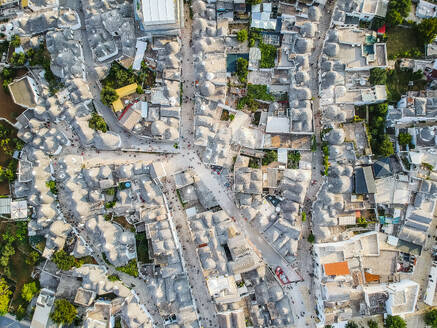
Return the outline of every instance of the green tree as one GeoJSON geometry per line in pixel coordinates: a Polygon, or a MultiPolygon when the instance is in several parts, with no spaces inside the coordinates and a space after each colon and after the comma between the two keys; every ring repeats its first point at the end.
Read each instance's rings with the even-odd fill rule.
{"type": "Polygon", "coordinates": [[[92,116],[88,122],[89,123],[89,127],[95,130],[98,130],[104,132],[102,133],[106,133],[108,131],[108,127],[103,117],[94,112],[93,111],[92,116]]]}
{"type": "Polygon", "coordinates": [[[5,279],[1,277],[0,282],[0,316],[4,315],[8,312],[8,308],[10,300],[10,296],[12,295],[12,291],[10,290],[8,285],[5,279]]]}
{"type": "Polygon", "coordinates": [[[76,316],[77,314],[77,310],[74,305],[73,305],[68,301],[65,299],[59,299],[55,301],[54,307],[54,311],[51,313],[50,317],[55,323],[62,324],[71,324],[76,316]]]}
{"type": "Polygon", "coordinates": [[[388,25],[393,26],[401,24],[404,18],[405,18],[409,15],[411,6],[411,0],[390,0],[386,16],[386,21],[388,25]]]}
{"type": "Polygon", "coordinates": [[[378,325],[376,321],[372,320],[368,320],[367,322],[367,326],[370,328],[378,328],[378,325]]]}
{"type": "Polygon", "coordinates": [[[388,315],[384,322],[384,328],[407,328],[406,322],[399,316],[394,316],[388,315]]]}
{"type": "Polygon", "coordinates": [[[418,24],[417,29],[421,42],[426,45],[432,43],[432,42],[435,38],[437,34],[437,18],[433,17],[434,18],[428,18],[424,19],[418,24]]]}
{"type": "Polygon", "coordinates": [[[15,53],[15,51],[10,59],[10,63],[17,66],[20,66],[24,65],[26,61],[26,57],[24,53],[15,53]]]}
{"type": "Polygon", "coordinates": [[[19,36],[18,35],[14,35],[11,37],[10,46],[14,48],[15,48],[20,46],[21,44],[21,40],[19,36]]]}
{"type": "Polygon", "coordinates": [[[271,151],[266,151],[264,156],[262,160],[262,164],[265,165],[267,165],[278,160],[278,156],[277,151],[273,150],[269,150],[271,151]]]}
{"type": "Polygon", "coordinates": [[[39,289],[35,281],[30,283],[24,284],[23,287],[21,291],[21,295],[24,300],[28,302],[30,302],[34,296],[38,293],[39,289]]]}
{"type": "Polygon", "coordinates": [[[68,255],[64,250],[60,250],[56,252],[55,252],[52,257],[52,261],[57,265],[59,269],[66,271],[70,270],[74,266],[78,265],[78,261],[76,260],[74,256],[68,255]]]}
{"type": "Polygon", "coordinates": [[[400,145],[405,146],[411,144],[412,138],[412,137],[409,133],[401,132],[398,137],[399,143],[400,145]]]}
{"type": "Polygon", "coordinates": [[[390,139],[386,134],[383,139],[381,144],[379,146],[378,153],[383,156],[386,157],[387,157],[394,154],[394,151],[393,144],[390,139]]]}
{"type": "Polygon", "coordinates": [[[102,103],[108,106],[110,106],[113,102],[119,98],[118,94],[116,92],[113,88],[106,86],[102,89],[101,94],[101,99],[102,103]]]}
{"type": "Polygon", "coordinates": [[[240,30],[237,34],[237,39],[239,42],[243,42],[247,40],[248,38],[248,33],[247,29],[244,29],[240,30]]]}
{"type": "Polygon", "coordinates": [[[372,86],[375,85],[385,85],[387,81],[387,74],[386,70],[382,68],[377,67],[370,70],[370,74],[369,81],[372,86]]]}
{"type": "Polygon", "coordinates": [[[261,42],[259,44],[259,48],[261,52],[261,59],[259,63],[259,67],[262,68],[273,68],[275,65],[275,61],[277,54],[277,50],[275,46],[269,44],[265,44],[261,42]]]}
{"type": "Polygon", "coordinates": [[[437,328],[437,309],[433,309],[425,313],[424,319],[425,323],[433,328],[437,328]]]}
{"type": "Polygon", "coordinates": [[[237,66],[236,73],[239,78],[240,82],[245,83],[246,83],[247,79],[248,71],[248,61],[244,58],[239,57],[237,61],[237,66]]]}
{"type": "Polygon", "coordinates": [[[139,94],[143,94],[144,92],[144,91],[141,85],[138,85],[136,89],[136,93],[139,94]]]}
{"type": "Polygon", "coordinates": [[[345,326],[345,328],[359,328],[358,324],[352,321],[349,321],[345,326]]]}
{"type": "Polygon", "coordinates": [[[25,263],[29,265],[35,265],[39,259],[40,258],[40,254],[36,251],[31,251],[33,252],[30,252],[29,256],[25,259],[25,263]]]}

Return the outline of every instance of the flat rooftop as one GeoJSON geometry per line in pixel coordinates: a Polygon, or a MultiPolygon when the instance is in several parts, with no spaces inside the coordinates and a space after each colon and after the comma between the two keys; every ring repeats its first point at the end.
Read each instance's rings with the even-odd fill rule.
{"type": "Polygon", "coordinates": [[[28,77],[27,76],[23,78],[10,84],[9,85],[9,89],[13,99],[15,103],[21,106],[28,108],[32,108],[36,106],[35,96],[31,85],[28,77]]]}
{"type": "Polygon", "coordinates": [[[177,22],[176,15],[176,5],[175,0],[141,0],[141,6],[143,17],[143,22],[144,26],[158,25],[167,24],[173,24],[177,22]]]}

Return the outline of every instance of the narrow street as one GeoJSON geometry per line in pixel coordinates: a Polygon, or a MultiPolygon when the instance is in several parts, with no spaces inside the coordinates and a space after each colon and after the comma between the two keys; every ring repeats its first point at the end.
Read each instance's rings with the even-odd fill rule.
{"type": "Polygon", "coordinates": [[[199,318],[202,326],[206,328],[209,327],[219,327],[216,315],[217,313],[214,303],[211,300],[201,265],[197,253],[196,247],[193,242],[189,227],[188,219],[177,195],[175,186],[172,178],[168,178],[164,184],[163,191],[167,198],[176,227],[178,237],[182,247],[182,251],[186,264],[186,268],[193,295],[198,311],[199,318]]]}

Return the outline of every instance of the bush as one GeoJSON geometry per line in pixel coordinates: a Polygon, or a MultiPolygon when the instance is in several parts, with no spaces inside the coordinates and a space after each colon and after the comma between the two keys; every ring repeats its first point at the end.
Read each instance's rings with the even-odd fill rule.
{"type": "Polygon", "coordinates": [[[345,328],[359,328],[358,324],[352,321],[349,321],[345,326],[345,328]]]}
{"type": "Polygon", "coordinates": [[[130,260],[126,266],[118,267],[115,269],[118,271],[123,272],[129,275],[136,277],[138,277],[138,272],[137,263],[135,259],[131,260],[130,260]]]}
{"type": "Polygon", "coordinates": [[[245,29],[240,30],[237,34],[237,39],[239,42],[243,42],[247,40],[248,38],[248,31],[245,29]]]}
{"type": "Polygon", "coordinates": [[[118,275],[114,274],[108,276],[108,280],[113,282],[115,281],[119,281],[120,279],[118,275]]]}
{"type": "Polygon", "coordinates": [[[401,132],[398,137],[399,143],[401,146],[405,146],[411,144],[412,138],[412,137],[409,133],[401,132]]]}
{"type": "Polygon", "coordinates": [[[262,68],[273,68],[275,65],[275,61],[277,53],[277,50],[275,46],[269,44],[265,44],[261,42],[260,42],[259,46],[261,53],[261,59],[259,63],[259,67],[262,68]]]}
{"type": "Polygon", "coordinates": [[[309,241],[307,242],[314,243],[315,239],[315,237],[311,232],[310,235],[309,235],[307,240],[309,241]]]}
{"type": "Polygon", "coordinates": [[[387,157],[394,154],[394,151],[393,144],[390,139],[387,135],[385,135],[383,140],[378,149],[378,154],[383,156],[386,157],[387,157]]]}
{"type": "Polygon", "coordinates": [[[10,46],[14,48],[15,48],[20,46],[21,44],[21,40],[19,36],[18,35],[14,35],[11,37],[10,46]]]}
{"type": "Polygon", "coordinates": [[[15,53],[15,51],[10,59],[10,63],[16,66],[23,66],[26,62],[26,57],[24,53],[15,53]]]}
{"type": "Polygon", "coordinates": [[[305,222],[307,218],[306,212],[304,210],[302,213],[302,222],[305,222]]]}
{"type": "Polygon", "coordinates": [[[246,105],[248,106],[250,111],[255,112],[257,109],[257,104],[255,100],[256,99],[267,101],[274,101],[274,97],[270,94],[268,93],[267,86],[265,85],[261,85],[249,84],[247,89],[247,93],[245,97],[240,98],[237,105],[237,109],[243,109],[246,105]]]}
{"type": "Polygon", "coordinates": [[[251,38],[249,40],[249,47],[254,47],[255,43],[255,39],[251,38]]]}
{"type": "Polygon", "coordinates": [[[52,194],[56,195],[58,191],[57,192],[56,181],[52,180],[50,180],[46,182],[46,186],[49,188],[52,193],[52,194]]]}
{"type": "Polygon", "coordinates": [[[52,261],[56,264],[58,268],[64,271],[68,271],[69,270],[73,267],[79,267],[83,264],[73,256],[69,255],[63,250],[58,250],[60,251],[55,252],[52,257],[52,261]]]}
{"type": "Polygon", "coordinates": [[[436,328],[437,326],[437,309],[433,309],[425,313],[424,319],[425,323],[433,328],[436,328]]]}
{"type": "Polygon", "coordinates": [[[271,151],[265,151],[265,154],[262,160],[262,164],[265,165],[267,165],[278,160],[278,156],[277,151],[273,150],[269,150],[271,151]]]}
{"type": "Polygon", "coordinates": [[[23,299],[27,302],[30,302],[37,293],[38,293],[39,289],[35,281],[30,283],[24,284],[22,289],[21,291],[21,295],[23,299]]]}
{"type": "Polygon", "coordinates": [[[105,203],[105,208],[108,209],[113,208],[115,206],[116,202],[115,201],[112,201],[105,203]]]}
{"type": "Polygon", "coordinates": [[[432,43],[432,42],[435,38],[437,34],[437,18],[433,17],[434,18],[427,18],[422,20],[417,26],[417,31],[419,35],[420,40],[424,45],[432,43]]]}
{"type": "Polygon", "coordinates": [[[116,188],[114,187],[107,189],[104,191],[105,193],[106,194],[110,196],[111,196],[115,195],[116,191],[116,188]]]}
{"type": "Polygon", "coordinates": [[[385,85],[387,81],[387,73],[385,69],[376,67],[370,70],[370,74],[369,81],[372,86],[377,85],[385,85]]]}
{"type": "Polygon", "coordinates": [[[5,279],[1,277],[0,282],[0,316],[5,315],[8,311],[8,307],[10,300],[10,296],[12,295],[12,291],[10,290],[8,285],[5,279]]]}
{"type": "Polygon", "coordinates": [[[378,328],[378,325],[376,321],[372,320],[368,320],[367,322],[367,326],[370,328],[378,328]]]}
{"type": "Polygon", "coordinates": [[[260,168],[259,161],[257,158],[250,158],[249,162],[248,167],[251,168],[257,169],[260,168]]]}
{"type": "Polygon", "coordinates": [[[54,307],[54,311],[50,314],[50,318],[56,323],[61,324],[71,324],[75,318],[77,314],[77,310],[74,305],[73,305],[68,301],[65,299],[57,299],[55,302],[54,307]]]}
{"type": "Polygon", "coordinates": [[[299,163],[301,158],[301,155],[299,151],[290,151],[288,154],[288,163],[287,167],[291,169],[296,169],[299,167],[299,163]]]}
{"type": "Polygon", "coordinates": [[[92,116],[88,122],[90,128],[101,131],[104,133],[105,133],[108,131],[108,127],[103,117],[94,112],[93,111],[92,116]]]}
{"type": "Polygon", "coordinates": [[[406,322],[399,316],[394,316],[388,315],[384,322],[384,327],[387,328],[407,328],[406,322]]]}
{"type": "Polygon", "coordinates": [[[28,257],[26,258],[25,263],[29,265],[35,265],[38,261],[40,257],[40,254],[36,251],[31,251],[28,257]]]}
{"type": "Polygon", "coordinates": [[[102,103],[108,106],[110,106],[113,102],[119,98],[118,94],[116,93],[115,89],[105,86],[101,91],[101,99],[102,103]]]}
{"type": "Polygon", "coordinates": [[[393,26],[398,25],[402,23],[404,18],[405,18],[409,15],[411,6],[411,0],[390,0],[386,16],[386,21],[389,26],[393,26]]]}
{"type": "Polygon", "coordinates": [[[136,93],[139,94],[144,94],[144,90],[143,89],[139,84],[136,89],[136,93]]]}
{"type": "Polygon", "coordinates": [[[237,66],[236,73],[238,77],[240,82],[245,83],[246,83],[247,79],[248,71],[248,61],[244,58],[239,57],[237,61],[237,66]]]}

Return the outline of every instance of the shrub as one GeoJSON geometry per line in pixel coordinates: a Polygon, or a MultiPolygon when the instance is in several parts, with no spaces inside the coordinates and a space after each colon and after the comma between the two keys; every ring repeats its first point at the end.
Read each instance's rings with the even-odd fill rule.
{"type": "Polygon", "coordinates": [[[404,18],[405,18],[409,15],[411,6],[411,0],[390,0],[386,16],[386,21],[389,26],[393,26],[398,25],[402,23],[404,18]]]}
{"type": "Polygon", "coordinates": [[[435,38],[437,34],[437,18],[433,17],[434,18],[427,18],[422,20],[417,26],[417,31],[419,35],[419,37],[421,41],[424,45],[432,43],[432,42],[435,38]]]}
{"type": "Polygon", "coordinates": [[[77,310],[74,305],[73,305],[68,301],[65,299],[57,299],[55,302],[54,307],[54,311],[50,314],[50,318],[56,323],[61,324],[71,324],[76,316],[77,314],[77,310]]]}
{"type": "Polygon", "coordinates": [[[119,276],[115,274],[112,274],[108,276],[108,280],[113,282],[114,281],[118,281],[120,280],[119,276]]]}
{"type": "Polygon", "coordinates": [[[409,133],[401,132],[398,137],[399,143],[400,145],[405,146],[410,144],[412,140],[412,136],[409,133]]]}
{"type": "Polygon", "coordinates": [[[437,309],[433,309],[425,313],[424,319],[425,323],[433,328],[437,327],[437,309]]]}
{"type": "Polygon", "coordinates": [[[315,237],[311,232],[310,235],[309,235],[307,240],[309,241],[307,242],[314,243],[315,239],[315,237]]]}
{"type": "Polygon", "coordinates": [[[72,255],[68,255],[64,250],[60,250],[56,252],[55,252],[52,257],[52,261],[56,264],[58,268],[64,271],[66,271],[70,270],[73,266],[79,267],[83,264],[73,256],[72,255]]]}
{"type": "Polygon", "coordinates": [[[370,70],[370,74],[369,81],[372,86],[375,85],[385,85],[387,81],[387,73],[385,69],[376,67],[370,70]]]}
{"type": "Polygon", "coordinates": [[[10,290],[8,285],[5,279],[1,277],[0,282],[0,315],[5,315],[8,311],[8,307],[10,300],[10,296],[12,295],[12,291],[10,290]]]}
{"type": "Polygon", "coordinates": [[[248,31],[245,29],[240,30],[237,34],[237,39],[239,42],[243,42],[247,40],[248,38],[248,31]]]}
{"type": "Polygon", "coordinates": [[[127,265],[121,267],[117,267],[116,270],[130,275],[136,277],[138,277],[138,272],[137,263],[135,259],[131,260],[130,260],[127,265]]]}
{"type": "Polygon", "coordinates": [[[275,65],[275,61],[277,53],[277,50],[275,46],[269,44],[265,44],[261,42],[260,42],[259,46],[261,53],[261,59],[259,63],[259,67],[262,68],[273,68],[275,65]]]}
{"type": "Polygon", "coordinates": [[[247,79],[248,71],[248,61],[244,58],[239,57],[237,61],[237,66],[236,73],[238,77],[240,82],[245,83],[246,83],[247,79]]]}
{"type": "Polygon", "coordinates": [[[24,284],[23,287],[21,291],[21,295],[23,299],[27,302],[30,302],[34,296],[38,293],[39,289],[35,282],[31,282],[31,283],[24,284]]]}
{"type": "Polygon", "coordinates": [[[21,40],[19,36],[18,35],[14,35],[11,37],[10,46],[14,48],[15,48],[20,46],[21,44],[21,40]]]}
{"type": "Polygon", "coordinates": [[[407,328],[406,322],[399,316],[394,316],[388,315],[384,322],[384,327],[387,328],[407,328]]]}
{"type": "Polygon", "coordinates": [[[52,193],[56,195],[58,191],[57,192],[56,181],[52,180],[50,180],[46,182],[46,186],[49,188],[52,193]]]}
{"type": "Polygon", "coordinates": [[[143,94],[144,92],[143,88],[141,87],[143,86],[138,85],[136,89],[136,93],[139,94],[143,94]]]}
{"type": "Polygon", "coordinates": [[[110,87],[106,86],[102,89],[101,94],[101,99],[102,103],[108,106],[110,106],[113,102],[119,98],[118,94],[116,93],[115,89],[114,89],[110,87]]]}
{"type": "Polygon", "coordinates": [[[104,132],[102,133],[106,133],[108,131],[108,127],[103,117],[94,112],[93,111],[92,116],[88,122],[89,127],[95,130],[98,130],[104,132]]]}
{"type": "Polygon", "coordinates": [[[264,156],[262,160],[262,164],[265,165],[267,165],[278,160],[278,156],[277,151],[273,150],[269,150],[271,151],[266,151],[264,156]]]}

